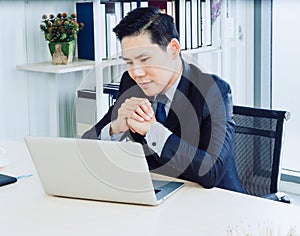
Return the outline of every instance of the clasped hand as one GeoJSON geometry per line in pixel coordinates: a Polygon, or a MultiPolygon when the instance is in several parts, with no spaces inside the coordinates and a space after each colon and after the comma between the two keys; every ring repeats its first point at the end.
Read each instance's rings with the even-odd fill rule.
{"type": "Polygon", "coordinates": [[[112,121],[110,129],[110,134],[116,134],[130,130],[135,133],[140,133],[138,134],[144,135],[148,132],[152,124],[156,122],[156,120],[152,106],[148,99],[132,97],[132,98],[126,100],[121,106],[118,111],[118,116],[116,120],[112,121]]]}

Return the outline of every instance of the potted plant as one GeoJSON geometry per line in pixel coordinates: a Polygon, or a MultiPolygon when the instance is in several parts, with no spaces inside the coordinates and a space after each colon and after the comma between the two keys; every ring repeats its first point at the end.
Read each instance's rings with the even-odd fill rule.
{"type": "Polygon", "coordinates": [[[85,24],[76,22],[76,14],[74,13],[70,15],[66,13],[59,13],[55,17],[52,13],[49,16],[45,15],[42,16],[42,22],[40,25],[40,29],[44,32],[45,40],[49,42],[49,47],[52,58],[53,64],[67,64],[72,62],[75,52],[76,41],[79,30],[83,30],[85,24]]]}

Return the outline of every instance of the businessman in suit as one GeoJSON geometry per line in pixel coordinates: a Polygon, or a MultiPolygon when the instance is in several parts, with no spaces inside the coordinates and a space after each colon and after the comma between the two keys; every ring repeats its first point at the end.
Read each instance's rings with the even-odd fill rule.
{"type": "Polygon", "coordinates": [[[122,57],[127,64],[127,70],[122,76],[120,84],[118,99],[105,116],[91,129],[84,134],[82,138],[95,138],[107,140],[117,140],[130,139],[143,145],[149,167],[152,171],[196,182],[206,188],[210,188],[215,186],[234,191],[243,192],[236,170],[233,152],[233,141],[235,126],[233,120],[231,91],[229,85],[217,76],[204,73],[197,67],[184,61],[181,56],[180,49],[179,36],[171,16],[162,13],[156,8],[151,7],[147,8],[139,8],[132,11],[113,29],[121,43],[122,57]]]}

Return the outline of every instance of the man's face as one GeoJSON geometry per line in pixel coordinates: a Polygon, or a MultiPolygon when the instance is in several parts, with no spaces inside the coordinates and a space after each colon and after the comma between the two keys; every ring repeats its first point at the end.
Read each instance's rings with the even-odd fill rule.
{"type": "Polygon", "coordinates": [[[138,85],[144,92],[147,96],[153,96],[164,92],[175,82],[178,77],[178,70],[181,70],[178,67],[178,63],[179,62],[175,63],[178,58],[174,56],[174,51],[168,46],[166,51],[163,50],[156,44],[151,43],[149,36],[146,34],[142,34],[137,36],[128,36],[123,38],[121,43],[122,51],[122,56],[127,64],[127,68],[130,76],[138,85]]]}

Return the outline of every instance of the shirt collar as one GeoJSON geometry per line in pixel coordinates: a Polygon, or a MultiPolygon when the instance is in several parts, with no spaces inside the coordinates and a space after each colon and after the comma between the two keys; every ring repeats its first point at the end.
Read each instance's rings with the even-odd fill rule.
{"type": "Polygon", "coordinates": [[[165,94],[169,100],[170,101],[172,101],[176,91],[178,85],[180,80],[181,75],[181,73],[177,79],[173,84],[165,93],[165,94]]]}

